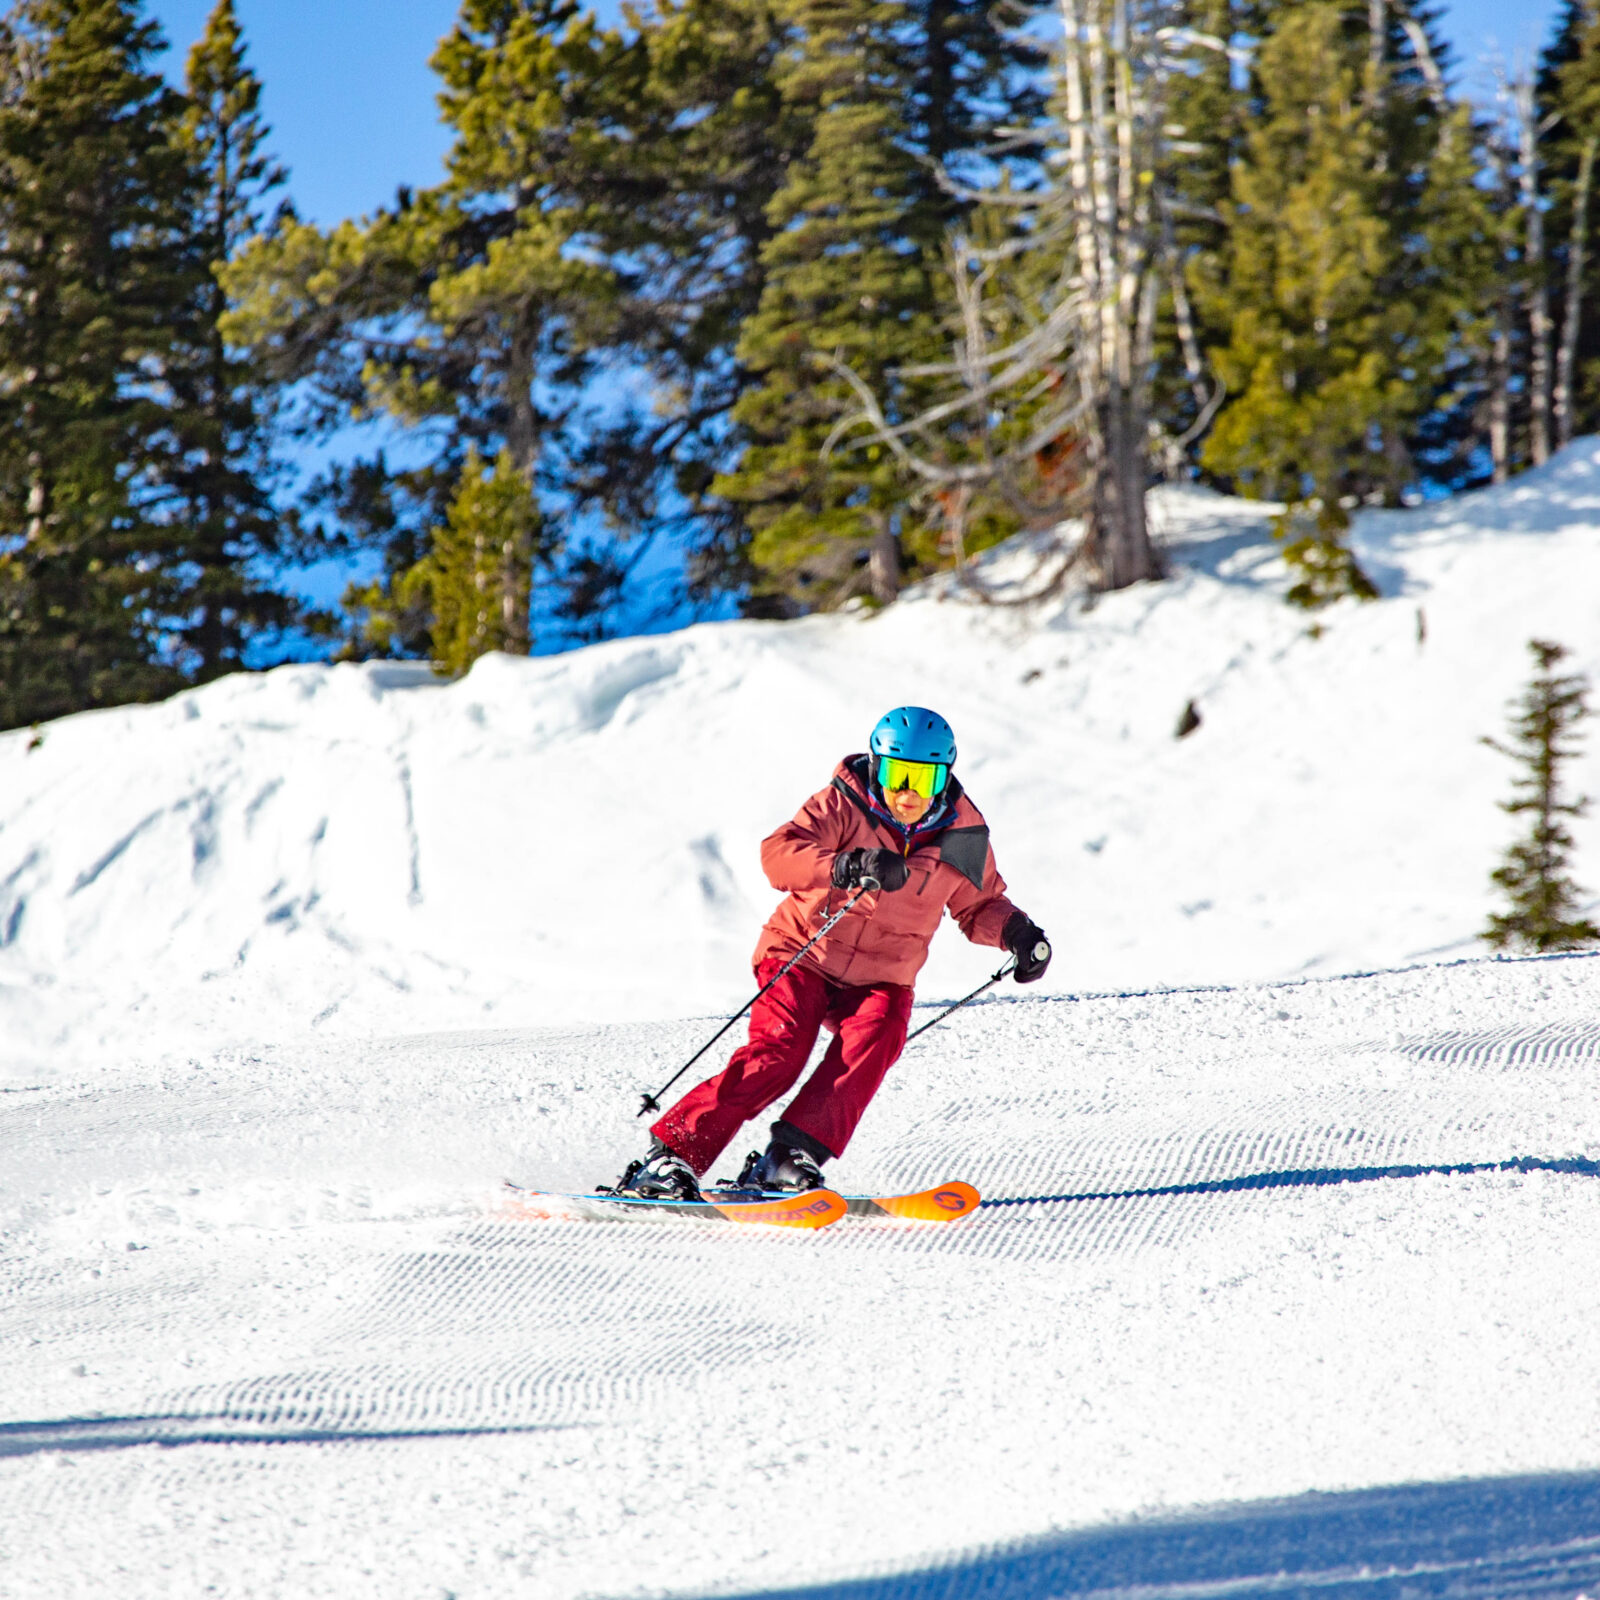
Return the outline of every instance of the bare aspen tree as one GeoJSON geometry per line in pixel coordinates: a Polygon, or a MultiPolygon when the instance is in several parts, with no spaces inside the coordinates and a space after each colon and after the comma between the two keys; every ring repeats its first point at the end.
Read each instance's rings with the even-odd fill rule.
{"type": "MultiPolygon", "coordinates": [[[[1387,0],[1368,0],[1368,47],[1367,78],[1364,97],[1369,115],[1375,124],[1383,117],[1387,75],[1385,69],[1385,51],[1387,20],[1387,0]]],[[[1387,151],[1380,143],[1376,157],[1376,168],[1381,172],[1387,167],[1387,151]]]]}
{"type": "MultiPolygon", "coordinates": [[[[1034,189],[973,191],[947,178],[952,189],[990,211],[1008,210],[1022,222],[1002,244],[982,249],[967,235],[952,238],[949,259],[959,323],[952,362],[906,373],[949,380],[953,397],[892,426],[876,396],[840,363],[860,405],[834,432],[829,449],[878,444],[890,447],[946,516],[965,516],[975,488],[997,494],[1036,525],[1081,513],[1083,541],[1066,552],[1057,576],[1082,561],[1096,588],[1115,589],[1162,574],[1144,498],[1151,475],[1151,377],[1157,316],[1163,282],[1171,284],[1184,360],[1204,425],[1222,397],[1204,377],[1170,226],[1172,200],[1166,189],[1166,91],[1178,48],[1226,48],[1179,26],[1181,8],[1167,0],[1058,0],[1059,37],[1044,176],[1034,189]],[[1041,462],[1070,464],[1068,474],[1041,470],[1041,462]]],[[[960,548],[962,529],[946,527],[948,545],[960,548]]]]}
{"type": "Polygon", "coordinates": [[[1596,155],[1600,145],[1600,136],[1592,134],[1583,143],[1572,201],[1573,213],[1568,246],[1566,294],[1562,331],[1557,357],[1553,407],[1556,448],[1562,448],[1571,442],[1574,430],[1574,386],[1576,359],[1581,325],[1582,289],[1587,250],[1588,212],[1596,155]]]}
{"type": "Polygon", "coordinates": [[[1516,284],[1509,264],[1517,250],[1516,215],[1516,187],[1512,169],[1515,154],[1497,134],[1487,142],[1486,153],[1492,178],[1497,224],[1497,256],[1500,267],[1494,290],[1488,357],[1487,429],[1493,482],[1498,485],[1509,481],[1512,461],[1512,390],[1515,371],[1513,350],[1516,284]]]}
{"type": "Polygon", "coordinates": [[[1528,379],[1531,459],[1534,465],[1544,464],[1551,452],[1551,360],[1552,330],[1546,274],[1543,206],[1540,191],[1541,160],[1539,146],[1540,129],[1533,77],[1525,72],[1513,86],[1512,96],[1519,149],[1519,174],[1523,231],[1523,263],[1529,336],[1528,379]]]}

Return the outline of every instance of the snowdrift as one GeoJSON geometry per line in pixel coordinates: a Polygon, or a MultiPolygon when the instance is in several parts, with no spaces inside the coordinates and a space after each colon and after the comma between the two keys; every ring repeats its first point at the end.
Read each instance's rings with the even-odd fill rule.
{"type": "MultiPolygon", "coordinates": [[[[711,1013],[743,999],[756,931],[771,905],[756,846],[896,702],[933,704],[956,726],[964,782],[991,822],[1003,873],[1060,951],[1046,989],[1063,992],[1331,973],[1470,954],[1491,900],[1488,875],[1512,827],[1494,804],[1509,792],[1509,763],[1481,745],[1526,677],[1530,635],[1568,642],[1580,670],[1600,667],[1600,442],[1589,439],[1512,485],[1423,510],[1360,517],[1354,539],[1384,598],[1309,619],[1281,603],[1286,580],[1261,507],[1200,492],[1160,492],[1153,508],[1175,575],[1087,606],[1081,595],[1020,608],[979,604],[946,580],[927,585],[884,614],[704,626],[532,660],[491,656],[449,687],[420,665],[296,666],[226,680],[156,706],[89,714],[0,738],[0,1073],[36,1078],[64,1062],[141,1057],[272,1034],[529,1025],[711,1013]],[[1173,732],[1190,699],[1203,721],[1181,742],[1173,732]]],[[[988,961],[948,932],[921,983],[924,997],[964,992],[988,961]]],[[[1034,565],[1025,549],[1006,549],[986,563],[990,582],[1023,587],[1034,565]]],[[[1600,818],[1581,823],[1579,866],[1600,884],[1600,818]]],[[[1600,793],[1600,741],[1594,741],[1573,781],[1600,793]]]]}

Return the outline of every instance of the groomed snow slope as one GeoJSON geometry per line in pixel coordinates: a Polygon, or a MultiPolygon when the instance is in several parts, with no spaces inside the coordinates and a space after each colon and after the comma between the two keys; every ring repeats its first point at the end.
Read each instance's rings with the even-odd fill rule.
{"type": "MultiPolygon", "coordinates": [[[[881,617],[710,627],[533,662],[491,659],[450,689],[409,668],[290,668],[0,743],[0,1596],[747,1596],[803,1588],[808,1600],[1034,1600],[1050,1594],[1569,1595],[1600,1591],[1600,1096],[1600,958],[1477,960],[1509,771],[1476,737],[1500,729],[1534,634],[1600,657],[1600,446],[1589,440],[1511,490],[1359,524],[1362,554],[1388,598],[1325,616],[1320,639],[1278,600],[1282,576],[1255,509],[1197,494],[1159,500],[1178,570],[1166,585],[1022,613],[923,592],[881,617]],[[847,1187],[970,1178],[997,1204],[946,1230],[849,1221],[818,1237],[665,1225],[515,1223],[494,1215],[497,1177],[587,1186],[638,1144],[632,1109],[748,991],[746,959],[771,898],[755,844],[901,698],[946,711],[1016,895],[1052,932],[1061,954],[1038,990],[1010,987],[918,1044],[892,1075],[838,1174],[847,1187]],[[1190,697],[1205,721],[1180,744],[1171,729],[1190,697]]],[[[994,965],[947,930],[923,997],[965,990],[994,965]]],[[[1579,872],[1600,873],[1585,822],[1579,872]]]]}
{"type": "Polygon", "coordinates": [[[505,1169],[587,1181],[623,1148],[639,1071],[686,1052],[703,1028],[688,1022],[292,1044],[0,1099],[5,1240],[0,1293],[0,1594],[12,1597],[580,1597],[749,1595],[895,1573],[874,1600],[1037,1600],[1058,1595],[1573,1596],[1600,1586],[1600,1106],[1600,957],[1467,965],[1273,987],[1075,1001],[1007,996],[918,1045],[892,1076],[844,1164],[857,1180],[913,1184],[964,1172],[1006,1204],[949,1227],[845,1221],[820,1236],[668,1224],[503,1222],[487,1179],[505,1169]],[[1284,1539],[1281,1507],[1165,1526],[1179,1507],[1327,1493],[1292,1510],[1320,1536],[1284,1539]],[[1116,1534],[1119,1559],[1083,1562],[1073,1541],[1116,1534]],[[1421,1484],[1373,1507],[1351,1490],[1421,1484]]]}

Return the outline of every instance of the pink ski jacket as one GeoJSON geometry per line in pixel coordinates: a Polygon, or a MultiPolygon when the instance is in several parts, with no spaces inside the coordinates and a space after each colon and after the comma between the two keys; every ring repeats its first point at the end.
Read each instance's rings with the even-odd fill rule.
{"type": "Polygon", "coordinates": [[[801,962],[844,985],[911,984],[927,958],[930,943],[946,908],[972,943],[1000,947],[1005,923],[1017,908],[1006,897],[983,818],[952,775],[938,811],[908,834],[871,798],[868,757],[860,754],[841,761],[829,786],[808,799],[794,818],[762,841],[762,865],[773,887],[788,892],[763,929],[753,962],[792,956],[853,892],[832,888],[831,873],[839,852],[862,847],[895,849],[906,857],[910,878],[901,890],[868,894],[801,962]]]}

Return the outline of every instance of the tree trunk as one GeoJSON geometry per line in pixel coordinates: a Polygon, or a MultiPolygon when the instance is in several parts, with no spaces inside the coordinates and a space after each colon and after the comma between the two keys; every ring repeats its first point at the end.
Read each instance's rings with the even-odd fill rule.
{"type": "Polygon", "coordinates": [[[1147,469],[1145,427],[1141,408],[1127,390],[1115,386],[1096,410],[1097,426],[1091,439],[1086,532],[1097,588],[1114,591],[1137,582],[1162,576],[1161,564],[1150,538],[1146,509],[1147,469]]]}
{"type": "Polygon", "coordinates": [[[529,620],[529,556],[522,539],[510,538],[502,542],[499,578],[501,610],[502,649],[511,654],[526,655],[531,647],[529,620]]]}
{"type": "Polygon", "coordinates": [[[1075,361],[1088,406],[1085,536],[1096,587],[1111,591],[1161,574],[1149,537],[1145,501],[1149,474],[1143,350],[1153,319],[1152,269],[1156,228],[1140,176],[1136,105],[1127,66],[1129,19],[1125,0],[1063,0],[1068,45],[1065,63],[1069,138],[1068,159],[1083,308],[1075,361]]]}
{"type": "Polygon", "coordinates": [[[898,538],[887,512],[872,512],[872,520],[875,530],[869,557],[870,590],[874,598],[884,604],[892,603],[898,596],[900,584],[900,550],[898,538]]]}
{"type": "Polygon", "coordinates": [[[1508,294],[1502,293],[1497,298],[1495,325],[1491,343],[1490,362],[1489,437],[1493,482],[1498,485],[1507,482],[1510,475],[1512,354],[1512,311],[1508,294]]]}
{"type": "Polygon", "coordinates": [[[504,376],[507,411],[506,446],[518,471],[526,475],[531,483],[538,456],[540,439],[539,419],[532,393],[536,362],[537,326],[533,315],[525,313],[518,321],[509,345],[504,376]]]}
{"type": "Polygon", "coordinates": [[[1543,214],[1540,204],[1537,111],[1531,77],[1516,87],[1521,152],[1521,193],[1524,227],[1524,266],[1530,341],[1528,384],[1530,401],[1530,451],[1533,465],[1543,464],[1550,456],[1551,344],[1552,330],[1545,274],[1543,214]]]}
{"type": "Polygon", "coordinates": [[[1573,201],[1574,212],[1568,251],[1566,301],[1557,367],[1553,406],[1557,449],[1571,443],[1574,430],[1574,377],[1581,319],[1583,278],[1586,262],[1587,216],[1595,159],[1600,136],[1592,136],[1584,143],[1573,201]]]}

